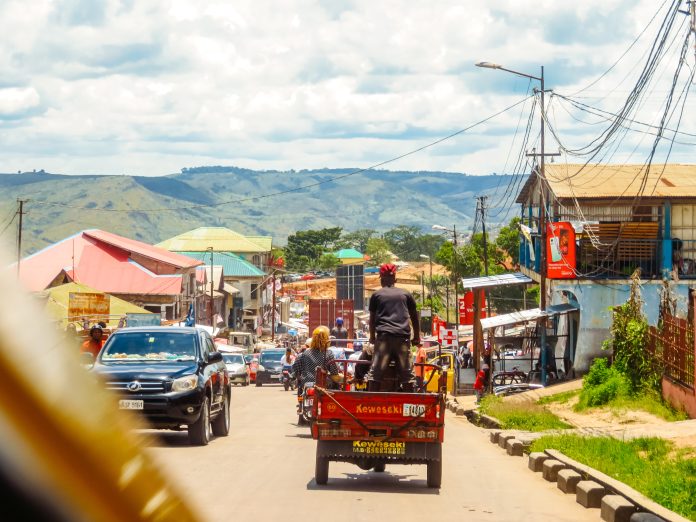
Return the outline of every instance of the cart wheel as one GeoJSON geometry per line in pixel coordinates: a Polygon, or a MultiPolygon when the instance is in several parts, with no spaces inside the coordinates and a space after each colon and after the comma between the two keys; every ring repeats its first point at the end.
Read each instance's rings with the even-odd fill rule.
{"type": "Polygon", "coordinates": [[[315,466],[315,481],[317,485],[326,485],[328,480],[329,466],[329,460],[327,457],[323,457],[317,456],[315,466]]]}
{"type": "Polygon", "coordinates": [[[427,486],[430,488],[441,488],[442,468],[442,460],[432,460],[427,462],[427,486]]]}
{"type": "Polygon", "coordinates": [[[384,472],[386,468],[386,464],[384,461],[380,461],[373,467],[374,471],[380,473],[384,472]]]}
{"type": "Polygon", "coordinates": [[[299,426],[303,426],[307,424],[307,423],[302,414],[299,414],[298,417],[297,425],[299,426]]]}

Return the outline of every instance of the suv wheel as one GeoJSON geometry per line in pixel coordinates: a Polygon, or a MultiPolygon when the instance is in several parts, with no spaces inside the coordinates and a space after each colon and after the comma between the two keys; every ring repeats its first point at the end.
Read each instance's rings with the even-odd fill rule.
{"type": "Polygon", "coordinates": [[[206,396],[201,407],[201,412],[199,418],[193,423],[188,426],[188,434],[190,443],[194,445],[204,446],[208,444],[210,440],[210,405],[209,400],[206,396]]]}
{"type": "Polygon", "coordinates": [[[212,422],[212,431],[214,435],[219,437],[228,435],[230,428],[230,405],[229,394],[226,394],[224,400],[221,410],[212,422]]]}

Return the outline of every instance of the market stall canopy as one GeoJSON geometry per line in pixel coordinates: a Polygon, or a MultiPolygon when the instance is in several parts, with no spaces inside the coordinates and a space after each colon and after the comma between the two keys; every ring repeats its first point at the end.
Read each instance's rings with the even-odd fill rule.
{"type": "Polygon", "coordinates": [[[494,287],[519,285],[524,284],[529,284],[533,283],[532,279],[519,272],[473,278],[464,278],[461,280],[462,284],[465,289],[474,289],[494,287]]]}
{"type": "Polygon", "coordinates": [[[46,296],[47,300],[45,309],[50,316],[64,324],[71,322],[81,322],[81,317],[69,318],[68,314],[70,298],[70,293],[95,293],[104,295],[109,298],[110,306],[110,311],[108,317],[89,317],[90,322],[95,322],[99,320],[104,320],[109,326],[117,326],[121,317],[125,317],[128,314],[151,314],[150,311],[118,298],[98,291],[86,285],[72,282],[45,290],[41,295],[46,296]]]}
{"type": "Polygon", "coordinates": [[[546,311],[542,311],[538,308],[531,309],[514,312],[481,319],[481,326],[483,330],[493,329],[499,327],[511,326],[523,323],[535,321],[542,318],[571,312],[578,311],[578,308],[569,304],[560,304],[548,307],[546,311]]]}

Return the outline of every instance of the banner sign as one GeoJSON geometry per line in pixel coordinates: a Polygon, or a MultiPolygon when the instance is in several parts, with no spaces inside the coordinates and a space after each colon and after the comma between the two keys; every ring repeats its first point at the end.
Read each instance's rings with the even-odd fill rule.
{"type": "Polygon", "coordinates": [[[555,222],[547,224],[547,277],[551,279],[575,279],[576,275],[575,271],[576,265],[576,240],[574,227],[568,222],[555,222]]]}
{"type": "Polygon", "coordinates": [[[93,293],[71,292],[69,294],[68,317],[72,320],[83,317],[105,316],[109,316],[110,312],[110,297],[102,293],[93,293]]]}
{"type": "MultiPolygon", "coordinates": [[[[474,295],[473,291],[469,291],[464,294],[464,297],[459,299],[459,325],[472,325],[474,321],[474,295]]],[[[480,318],[486,318],[486,306],[485,291],[480,290],[481,298],[481,305],[480,318]]]]}

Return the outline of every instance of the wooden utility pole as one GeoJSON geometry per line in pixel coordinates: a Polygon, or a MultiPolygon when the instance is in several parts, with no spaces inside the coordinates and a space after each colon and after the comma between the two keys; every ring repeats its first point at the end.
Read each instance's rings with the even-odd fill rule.
{"type": "Polygon", "coordinates": [[[273,284],[272,292],[272,298],[271,321],[271,337],[272,341],[275,341],[275,322],[276,300],[276,272],[274,268],[272,278],[272,286],[273,284]]]}
{"type": "Polygon", "coordinates": [[[17,277],[19,280],[20,272],[21,259],[22,247],[22,237],[23,217],[24,213],[23,209],[24,203],[28,201],[28,200],[17,199],[19,207],[17,212],[19,217],[18,223],[17,246],[17,277]]]}

